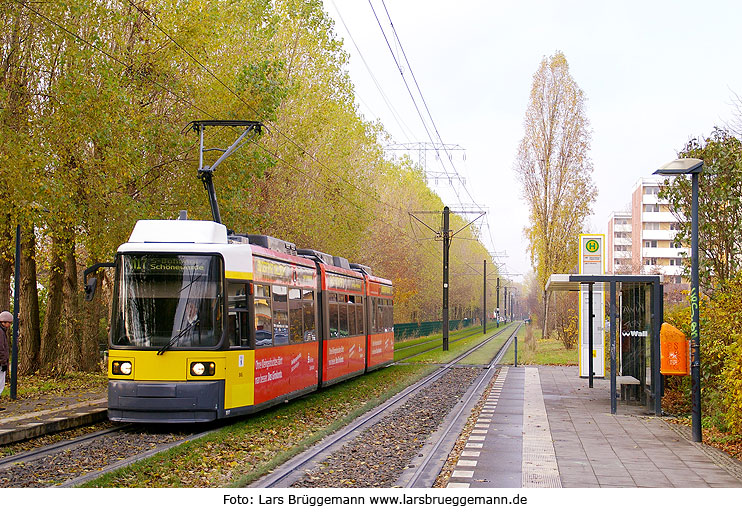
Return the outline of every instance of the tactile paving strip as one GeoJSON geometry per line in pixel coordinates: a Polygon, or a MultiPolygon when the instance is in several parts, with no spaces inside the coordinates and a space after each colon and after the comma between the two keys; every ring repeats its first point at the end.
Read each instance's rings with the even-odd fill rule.
{"type": "Polygon", "coordinates": [[[561,488],[561,483],[552,438],[540,383],[538,368],[525,368],[525,392],[523,421],[522,488],[561,488]]]}

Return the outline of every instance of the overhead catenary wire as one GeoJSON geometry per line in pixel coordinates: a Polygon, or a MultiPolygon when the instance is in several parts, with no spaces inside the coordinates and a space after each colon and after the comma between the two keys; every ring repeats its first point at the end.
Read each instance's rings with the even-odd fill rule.
{"type": "MultiPolygon", "coordinates": [[[[412,77],[426,112],[441,145],[443,145],[443,140],[437,127],[413,70],[407,56],[400,38],[384,0],[381,0],[383,6],[390,24],[395,39],[404,59],[408,69],[412,77]]],[[[446,153],[447,158],[451,165],[453,172],[458,179],[464,190],[469,198],[480,210],[484,211],[479,203],[475,199],[467,187],[456,167],[450,154],[446,153]]],[[[487,229],[489,237],[493,250],[497,249],[494,240],[489,222],[489,218],[487,216],[487,229]]],[[[404,79],[404,75],[394,53],[392,53],[398,68],[404,79]]],[[[455,195],[461,204],[461,201],[457,191],[454,189],[455,195]]],[[[368,1],[375,14],[371,0],[368,1]]],[[[436,153],[440,160],[440,155],[436,150],[436,153]]],[[[444,164],[444,171],[448,173],[446,169],[444,164]]]]}
{"type": "MultiPolygon", "coordinates": [[[[130,64],[72,31],[20,0],[16,0],[17,3],[45,21],[61,30],[83,44],[102,54],[127,69],[133,71],[130,64]]],[[[176,93],[150,76],[141,76],[145,79],[164,91],[172,95],[174,99],[187,105],[206,116],[212,118],[216,118],[214,115],[183,96],[176,93]]],[[[329,188],[320,179],[310,175],[303,170],[286,160],[260,143],[252,140],[255,145],[296,172],[304,175],[325,189],[329,188]]],[[[391,222],[377,213],[374,217],[380,222],[400,230],[402,236],[414,243],[418,241],[405,232],[403,227],[396,222],[391,222]]],[[[360,210],[364,209],[351,199],[344,196],[336,191],[336,195],[360,210]]],[[[173,42],[203,68],[208,69],[189,52],[171,38],[173,42]]],[[[215,79],[249,107],[249,104],[214,75],[215,79]]],[[[405,211],[402,207],[382,203],[399,211],[405,211]]],[[[440,260],[440,256],[430,250],[426,250],[427,254],[431,255],[440,260]]],[[[304,149],[283,134],[281,135],[302,150],[304,149]]],[[[356,185],[349,183],[363,193],[368,193],[356,185]]],[[[140,9],[130,0],[126,0],[135,8],[140,9]]],[[[459,260],[454,259],[455,263],[460,264],[459,260]]],[[[169,37],[161,28],[157,28],[169,37]]],[[[314,156],[310,156],[318,162],[314,156]]],[[[274,130],[278,129],[273,125],[274,130]]],[[[324,164],[323,167],[329,170],[324,164]]]]}
{"type": "Polygon", "coordinates": [[[407,132],[412,133],[410,129],[405,123],[391,102],[388,96],[384,91],[376,76],[366,60],[361,50],[352,34],[341,13],[334,0],[332,0],[332,4],[344,28],[355,48],[368,73],[392,116],[402,132],[407,139],[411,139],[407,132]]]}

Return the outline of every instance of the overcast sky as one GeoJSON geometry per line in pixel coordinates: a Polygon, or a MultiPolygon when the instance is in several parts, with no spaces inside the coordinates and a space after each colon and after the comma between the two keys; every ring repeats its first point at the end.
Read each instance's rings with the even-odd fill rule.
{"type": "MultiPolygon", "coordinates": [[[[562,50],[568,61],[572,75],[587,97],[586,109],[592,130],[591,156],[598,193],[590,223],[592,231],[605,234],[610,213],[627,207],[634,183],[674,158],[691,136],[708,136],[713,128],[735,120],[735,94],[742,94],[742,1],[622,1],[552,0],[486,1],[384,0],[402,46],[396,45],[383,0],[371,0],[398,61],[404,63],[403,49],[411,67],[402,69],[422,111],[426,110],[416,93],[415,78],[444,143],[458,145],[467,150],[465,161],[461,152],[452,153],[453,165],[444,159],[447,172],[455,170],[465,178],[465,188],[444,187],[445,181],[430,184],[450,206],[475,203],[487,208],[489,228],[484,228],[484,242],[493,253],[507,253],[504,263],[511,273],[527,273],[531,268],[523,232],[529,218],[514,171],[516,151],[523,134],[523,122],[533,77],[543,57],[562,50]]],[[[359,110],[369,119],[380,120],[396,142],[430,141],[368,0],[325,0],[325,8],[336,21],[335,29],[351,57],[349,72],[355,85],[359,110]],[[392,114],[376,82],[397,114],[392,114]]],[[[429,153],[427,169],[444,171],[429,153]]]]}

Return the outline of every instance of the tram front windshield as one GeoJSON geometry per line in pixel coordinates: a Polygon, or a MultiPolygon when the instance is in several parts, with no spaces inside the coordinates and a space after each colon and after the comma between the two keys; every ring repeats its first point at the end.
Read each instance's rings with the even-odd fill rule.
{"type": "Polygon", "coordinates": [[[111,340],[113,345],[138,348],[157,347],[163,352],[169,349],[217,347],[222,334],[222,260],[220,256],[199,255],[143,254],[125,254],[120,257],[117,294],[114,303],[111,340]]]}

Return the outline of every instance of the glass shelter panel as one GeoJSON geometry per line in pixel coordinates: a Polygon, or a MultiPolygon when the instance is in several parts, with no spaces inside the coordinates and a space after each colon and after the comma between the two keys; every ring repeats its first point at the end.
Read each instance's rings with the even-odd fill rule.
{"type": "Polygon", "coordinates": [[[638,385],[627,385],[622,388],[622,393],[631,399],[646,403],[646,387],[651,386],[651,358],[652,342],[651,313],[651,300],[652,288],[650,284],[622,283],[620,297],[619,371],[620,376],[631,377],[639,381],[638,385]]]}

